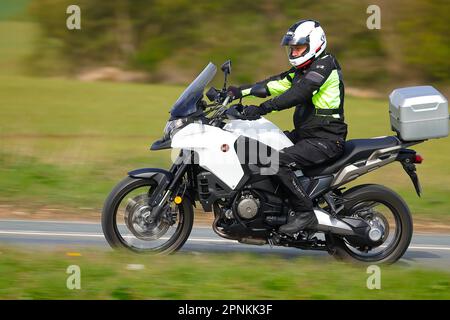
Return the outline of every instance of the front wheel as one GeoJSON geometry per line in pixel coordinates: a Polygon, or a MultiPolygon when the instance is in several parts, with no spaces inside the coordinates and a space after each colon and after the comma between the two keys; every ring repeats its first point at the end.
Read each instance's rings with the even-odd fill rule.
{"type": "Polygon", "coordinates": [[[135,252],[148,253],[171,253],[181,248],[190,235],[193,223],[193,210],[191,201],[186,196],[180,205],[168,204],[164,207],[162,214],[157,219],[148,219],[151,212],[148,201],[154,190],[157,184],[155,180],[151,179],[138,179],[127,177],[118,184],[112,191],[105,202],[102,214],[102,224],[103,232],[108,243],[114,248],[125,248],[135,252]]]}
{"type": "Polygon", "coordinates": [[[358,261],[364,263],[393,263],[402,257],[409,245],[413,234],[413,224],[411,215],[408,206],[400,196],[392,190],[380,185],[369,184],[354,187],[343,194],[345,210],[344,208],[344,215],[365,219],[369,224],[376,223],[381,225],[384,232],[381,245],[373,247],[361,247],[355,244],[344,236],[328,234],[326,239],[330,249],[329,253],[339,259],[358,261]]]}

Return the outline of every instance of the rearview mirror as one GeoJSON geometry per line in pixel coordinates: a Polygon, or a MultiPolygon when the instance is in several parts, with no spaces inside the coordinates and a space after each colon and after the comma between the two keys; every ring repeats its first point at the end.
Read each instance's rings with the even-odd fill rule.
{"type": "Polygon", "coordinates": [[[222,64],[221,69],[225,74],[230,74],[231,72],[231,60],[228,60],[222,64]]]}

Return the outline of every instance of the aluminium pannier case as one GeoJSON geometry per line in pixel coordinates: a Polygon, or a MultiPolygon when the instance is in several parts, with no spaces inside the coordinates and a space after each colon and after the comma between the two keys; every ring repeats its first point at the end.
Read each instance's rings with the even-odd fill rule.
{"type": "Polygon", "coordinates": [[[389,95],[390,104],[389,109],[391,126],[392,130],[396,132],[403,141],[410,141],[421,140],[444,137],[448,136],[449,130],[449,122],[448,103],[445,97],[441,93],[431,86],[418,86],[414,87],[408,87],[396,89],[389,95]]]}

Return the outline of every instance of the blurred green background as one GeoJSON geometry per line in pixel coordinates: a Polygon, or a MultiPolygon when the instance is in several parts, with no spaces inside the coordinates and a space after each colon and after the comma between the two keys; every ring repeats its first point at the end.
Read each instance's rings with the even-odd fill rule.
{"type": "MultiPolygon", "coordinates": [[[[139,167],[169,167],[170,152],[149,152],[148,146],[161,136],[171,106],[183,89],[210,60],[218,65],[230,57],[233,62],[232,84],[241,84],[256,81],[290,68],[284,50],[278,45],[282,35],[291,24],[302,18],[314,18],[321,22],[328,36],[329,51],[336,55],[342,66],[348,94],[346,98],[346,118],[349,125],[349,138],[363,138],[391,134],[388,113],[388,93],[395,87],[426,84],[433,85],[448,96],[450,62],[447,20],[449,1],[287,1],[281,0],[261,1],[233,0],[221,2],[201,0],[196,2],[181,0],[166,1],[114,0],[109,1],[77,0],[1,0],[0,9],[0,214],[15,211],[28,213],[33,216],[48,208],[62,208],[61,212],[98,216],[103,201],[114,184],[130,170],[139,167]],[[70,3],[81,6],[81,30],[66,29],[66,8],[70,3]],[[366,26],[368,4],[378,4],[381,9],[381,30],[369,30],[366,26]]],[[[448,139],[436,139],[415,147],[426,159],[418,168],[424,191],[423,198],[417,198],[409,179],[397,163],[358,179],[357,184],[368,182],[385,184],[400,193],[408,202],[416,220],[431,221],[439,225],[450,224],[450,143],[448,139]]],[[[292,127],[292,110],[268,116],[285,130],[292,127]]],[[[213,84],[221,86],[222,75],[218,74],[213,84]]]]}

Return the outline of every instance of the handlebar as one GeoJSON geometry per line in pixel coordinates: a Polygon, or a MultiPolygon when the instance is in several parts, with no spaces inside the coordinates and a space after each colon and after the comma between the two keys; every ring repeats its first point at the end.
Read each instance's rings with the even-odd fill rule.
{"type": "Polygon", "coordinates": [[[214,111],[210,119],[210,123],[214,124],[215,123],[219,123],[225,118],[231,119],[252,120],[247,118],[243,113],[242,115],[242,110],[237,110],[243,108],[240,104],[232,106],[229,108],[226,106],[235,99],[230,95],[226,95],[223,101],[221,101],[223,98],[222,92],[220,92],[213,88],[210,88],[209,92],[209,99],[213,101],[212,96],[215,95],[214,100],[211,111],[214,111]]]}
{"type": "Polygon", "coordinates": [[[230,96],[227,96],[222,104],[223,108],[224,107],[227,105],[231,98],[230,96]]]}

